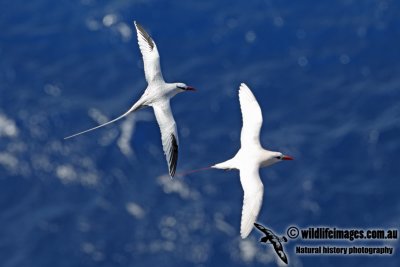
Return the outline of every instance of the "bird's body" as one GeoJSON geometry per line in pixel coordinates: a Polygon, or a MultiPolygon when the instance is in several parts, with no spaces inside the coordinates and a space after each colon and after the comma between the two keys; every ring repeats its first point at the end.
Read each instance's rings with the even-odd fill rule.
{"type": "Polygon", "coordinates": [[[278,161],[273,160],[273,156],[276,155],[276,152],[269,151],[264,149],[260,146],[256,146],[254,147],[241,147],[235,156],[231,159],[221,163],[216,164],[212,167],[220,169],[236,169],[240,170],[242,168],[254,165],[258,168],[266,167],[273,164],[278,161]],[[250,163],[249,159],[252,159],[250,163]]]}
{"type": "Polygon", "coordinates": [[[122,115],[108,122],[98,126],[78,133],[67,137],[65,139],[71,138],[107,125],[117,121],[123,118],[133,112],[144,107],[149,106],[153,108],[161,133],[163,149],[168,163],[169,173],[172,178],[175,174],[178,156],[178,136],[176,124],[171,111],[170,103],[170,99],[180,92],[195,90],[183,83],[166,83],[163,78],[160,65],[160,59],[157,47],[155,43],[141,25],[135,22],[139,47],[143,57],[145,77],[148,85],[144,92],[137,102],[126,112],[122,115]]]}
{"type": "Polygon", "coordinates": [[[262,147],[260,141],[260,132],[263,120],[261,110],[256,99],[248,87],[242,82],[239,91],[239,99],[242,112],[243,124],[241,135],[241,147],[234,157],[224,162],[213,165],[212,168],[228,170],[235,169],[240,170],[240,180],[244,193],[244,198],[242,211],[241,228],[241,237],[244,238],[248,236],[259,213],[262,204],[263,194],[263,184],[260,178],[259,169],[263,167],[269,166],[282,160],[290,160],[292,158],[281,153],[267,150],[262,147]]]}

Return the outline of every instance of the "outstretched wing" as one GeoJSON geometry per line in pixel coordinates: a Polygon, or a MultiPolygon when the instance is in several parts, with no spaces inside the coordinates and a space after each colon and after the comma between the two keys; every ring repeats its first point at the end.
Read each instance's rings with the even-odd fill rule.
{"type": "Polygon", "coordinates": [[[240,86],[239,92],[240,108],[241,106],[243,124],[241,134],[241,143],[242,147],[247,146],[252,146],[260,144],[259,135],[260,137],[260,130],[263,122],[262,113],[259,105],[256,99],[251,91],[243,82],[240,86]]]}
{"type": "Polygon", "coordinates": [[[282,244],[278,241],[277,241],[273,243],[272,243],[274,247],[275,252],[276,252],[279,257],[284,263],[288,264],[288,260],[286,254],[284,253],[282,244]]]}
{"type": "Polygon", "coordinates": [[[240,179],[244,194],[241,223],[241,237],[246,238],[250,233],[257,218],[262,204],[263,194],[263,185],[260,178],[259,174],[259,170],[257,166],[248,166],[240,169],[240,179]]]}
{"type": "Polygon", "coordinates": [[[156,118],[160,128],[163,148],[166,158],[168,165],[169,173],[172,178],[175,174],[177,164],[178,156],[178,137],[176,124],[172,114],[169,101],[164,102],[153,106],[156,118]]]}
{"type": "Polygon", "coordinates": [[[254,226],[256,226],[256,228],[260,230],[262,232],[266,234],[267,234],[268,229],[261,225],[262,224],[254,223],[254,226]]]}
{"type": "Polygon", "coordinates": [[[149,84],[152,82],[159,80],[163,80],[160,64],[160,59],[156,44],[155,43],[149,34],[145,31],[143,27],[135,21],[134,23],[136,28],[139,47],[143,58],[144,66],[144,70],[146,79],[149,84]]]}

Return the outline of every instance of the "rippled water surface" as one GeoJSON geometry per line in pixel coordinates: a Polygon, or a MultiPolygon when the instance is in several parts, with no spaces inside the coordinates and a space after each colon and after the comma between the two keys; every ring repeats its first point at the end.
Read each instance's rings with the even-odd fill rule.
{"type": "MultiPolygon", "coordinates": [[[[295,156],[295,161],[281,163],[261,171],[265,192],[259,221],[283,235],[289,225],[325,225],[346,228],[397,228],[400,220],[399,182],[400,126],[400,37],[399,3],[393,0],[283,1],[130,1],[62,0],[10,1],[0,0],[0,190],[0,265],[4,267],[29,266],[273,266],[281,264],[272,249],[259,243],[260,234],[255,230],[245,241],[239,237],[242,196],[238,173],[210,170],[170,180],[161,146],[160,134],[152,110],[145,109],[116,124],[76,138],[64,141],[63,137],[106,121],[123,113],[140,96],[146,85],[132,21],[137,20],[149,31],[158,45],[164,77],[168,81],[181,81],[198,88],[198,92],[181,94],[173,98],[172,105],[180,136],[179,172],[210,165],[233,156],[239,147],[241,122],[237,91],[240,82],[245,82],[251,87],[263,110],[264,122],[261,139],[265,147],[295,156]]],[[[299,256],[294,253],[295,240],[284,245],[292,266],[399,266],[400,258],[398,251],[394,256],[299,256]]],[[[398,246],[398,242],[377,242],[381,245],[398,246]]]]}

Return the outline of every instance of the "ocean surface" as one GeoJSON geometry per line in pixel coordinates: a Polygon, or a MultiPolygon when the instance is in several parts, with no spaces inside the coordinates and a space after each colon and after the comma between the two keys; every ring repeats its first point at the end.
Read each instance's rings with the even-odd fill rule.
{"type": "MultiPolygon", "coordinates": [[[[152,36],[158,46],[164,78],[168,81],[184,82],[197,88],[197,92],[179,94],[172,101],[172,109],[179,128],[180,146],[178,173],[220,162],[232,157],[240,147],[241,117],[237,93],[240,82],[248,83],[263,110],[262,143],[266,148],[294,156],[294,161],[281,163],[260,171],[265,191],[262,209],[258,221],[279,235],[285,235],[289,226],[322,226],[363,229],[398,229],[400,220],[400,3],[394,0],[280,1],[250,1],[60,0],[0,1],[0,267],[125,266],[284,266],[270,246],[259,243],[261,233],[254,229],[245,241],[239,236],[242,196],[238,173],[211,170],[169,179],[162,149],[159,130],[151,109],[144,109],[115,124],[69,140],[64,137],[119,116],[138,99],[147,85],[132,20],[137,20],[152,36]]],[[[303,256],[295,253],[295,246],[305,243],[297,239],[283,244],[291,266],[400,266],[399,241],[320,242],[332,246],[374,245],[395,247],[393,256],[303,256]]]]}

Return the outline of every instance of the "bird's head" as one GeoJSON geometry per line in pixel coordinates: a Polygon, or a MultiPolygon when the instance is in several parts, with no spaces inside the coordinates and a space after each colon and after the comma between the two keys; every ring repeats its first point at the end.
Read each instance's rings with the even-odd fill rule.
{"type": "Polygon", "coordinates": [[[290,156],[284,154],[280,152],[274,152],[268,151],[267,155],[266,155],[265,159],[262,163],[262,166],[265,167],[276,163],[285,160],[293,160],[294,158],[290,156]]]}
{"type": "Polygon", "coordinates": [[[277,153],[273,156],[277,161],[288,160],[293,160],[294,158],[290,156],[282,154],[281,152],[275,152],[277,153]]]}
{"type": "Polygon", "coordinates": [[[177,91],[180,92],[190,91],[194,91],[197,90],[193,87],[187,85],[183,83],[177,83],[173,84],[175,85],[177,91]]]}

